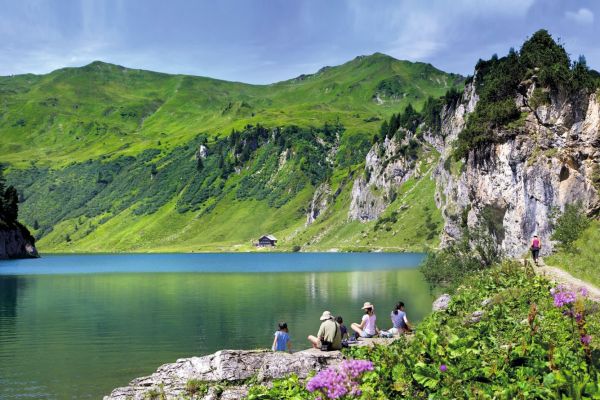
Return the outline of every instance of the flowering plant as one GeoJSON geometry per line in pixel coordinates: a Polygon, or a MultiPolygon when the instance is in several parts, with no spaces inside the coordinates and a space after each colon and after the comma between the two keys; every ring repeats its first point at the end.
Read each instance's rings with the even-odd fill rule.
{"type": "Polygon", "coordinates": [[[320,372],[309,381],[306,387],[309,392],[320,392],[328,399],[341,399],[347,397],[353,397],[362,395],[359,384],[359,379],[363,373],[374,370],[372,361],[358,360],[348,360],[343,362],[337,367],[331,367],[320,372]]]}
{"type": "MultiPolygon", "coordinates": [[[[554,306],[559,308],[566,307],[562,314],[569,317],[573,320],[572,325],[576,328],[579,341],[582,345],[587,359],[591,364],[591,353],[590,344],[592,337],[587,334],[586,323],[586,313],[584,299],[588,296],[588,292],[587,288],[583,287],[576,291],[569,290],[565,285],[558,285],[557,287],[550,290],[550,292],[554,300],[554,306]]],[[[575,333],[575,329],[573,329],[574,335],[575,333]]]]}

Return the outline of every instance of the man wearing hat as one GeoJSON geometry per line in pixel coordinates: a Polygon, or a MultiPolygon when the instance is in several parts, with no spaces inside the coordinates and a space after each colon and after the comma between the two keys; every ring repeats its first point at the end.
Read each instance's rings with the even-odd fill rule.
{"type": "Polygon", "coordinates": [[[324,351],[339,350],[342,348],[342,341],[340,328],[333,316],[329,311],[324,311],[320,318],[321,324],[317,336],[309,335],[308,338],[314,348],[320,349],[324,351]]]}

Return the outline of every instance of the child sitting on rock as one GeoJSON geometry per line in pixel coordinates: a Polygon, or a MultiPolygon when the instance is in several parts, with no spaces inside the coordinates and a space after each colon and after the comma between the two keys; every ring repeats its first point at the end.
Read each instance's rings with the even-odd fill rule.
{"type": "Polygon", "coordinates": [[[273,351],[287,351],[291,352],[291,341],[289,336],[288,331],[287,323],[283,322],[278,324],[279,330],[275,332],[274,337],[272,348],[273,351]]]}

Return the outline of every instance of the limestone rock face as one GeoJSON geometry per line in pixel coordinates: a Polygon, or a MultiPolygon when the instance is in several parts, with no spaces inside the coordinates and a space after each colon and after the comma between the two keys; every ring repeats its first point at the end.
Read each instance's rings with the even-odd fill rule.
{"type": "MultiPolygon", "coordinates": [[[[600,210],[599,184],[600,172],[600,93],[575,95],[562,93],[549,94],[548,104],[533,105],[531,100],[537,84],[532,81],[524,82],[514,101],[522,116],[520,121],[495,131],[497,142],[482,145],[469,153],[467,157],[459,161],[451,159],[454,145],[469,116],[475,109],[479,100],[474,81],[467,84],[461,98],[456,104],[446,105],[442,110],[441,132],[431,132],[421,125],[422,137],[416,139],[426,143],[441,155],[432,175],[436,182],[435,201],[445,220],[440,243],[444,246],[461,237],[464,227],[486,226],[494,236],[498,247],[508,256],[520,256],[528,250],[532,235],[537,234],[542,240],[542,255],[550,254],[554,245],[551,239],[554,215],[564,210],[567,204],[579,202],[589,215],[600,210]]],[[[402,156],[400,149],[411,139],[407,131],[399,144],[394,137],[374,145],[366,156],[364,176],[355,177],[349,214],[351,220],[370,221],[378,218],[393,200],[399,186],[412,176],[418,177],[419,163],[402,156]]]]}
{"type": "Polygon", "coordinates": [[[123,400],[127,399],[140,400],[148,398],[150,393],[164,394],[166,399],[178,399],[184,396],[189,396],[185,388],[188,381],[193,379],[209,383],[209,391],[199,398],[206,399],[240,399],[247,395],[249,381],[263,383],[295,373],[302,379],[307,377],[310,371],[318,371],[341,362],[343,358],[340,352],[323,352],[316,350],[307,350],[291,354],[264,350],[223,350],[207,356],[179,359],[175,363],[162,365],[155,373],[149,376],[135,379],[127,386],[113,390],[104,400],[123,400]],[[218,383],[222,389],[217,388],[218,383]]]}
{"type": "Polygon", "coordinates": [[[311,201],[307,215],[307,219],[306,224],[307,226],[313,223],[327,208],[329,204],[331,195],[331,189],[328,183],[323,183],[314,192],[312,201],[311,201]]]}
{"type": "MultiPolygon", "coordinates": [[[[436,199],[443,212],[445,223],[442,242],[448,243],[461,235],[461,223],[473,227],[482,221],[483,215],[491,218],[498,231],[496,239],[500,248],[509,256],[518,256],[526,252],[533,234],[540,235],[543,245],[542,254],[548,254],[554,246],[550,238],[552,231],[552,213],[563,210],[568,203],[580,202],[588,214],[600,209],[600,198],[592,178],[600,160],[600,107],[597,95],[584,98],[565,99],[557,95],[551,98],[551,103],[534,109],[529,106],[527,95],[521,95],[515,100],[526,117],[522,126],[498,132],[500,143],[492,144],[470,153],[459,174],[452,175],[445,166],[443,157],[436,171],[437,186],[440,196],[436,199]]],[[[445,147],[450,147],[464,126],[465,114],[474,108],[474,91],[467,87],[460,107],[450,115],[444,116],[445,125],[449,130],[445,147]]],[[[531,94],[534,88],[530,87],[526,92],[531,94]]]]}
{"type": "Polygon", "coordinates": [[[376,219],[395,198],[395,190],[403,183],[416,173],[415,161],[399,155],[400,146],[406,145],[413,136],[409,132],[404,132],[407,136],[399,142],[395,137],[391,139],[386,138],[383,144],[375,144],[367,154],[366,159],[364,176],[355,178],[352,189],[349,219],[365,222],[376,219]]]}
{"type": "Polygon", "coordinates": [[[36,248],[35,247],[35,241],[27,229],[22,225],[17,223],[12,226],[4,228],[0,228],[0,259],[19,258],[35,258],[39,256],[36,248]]]}

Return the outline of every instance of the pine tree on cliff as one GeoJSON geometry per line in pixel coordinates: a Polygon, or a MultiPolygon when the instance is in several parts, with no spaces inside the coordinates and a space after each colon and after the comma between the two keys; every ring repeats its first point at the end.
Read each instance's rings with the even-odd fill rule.
{"type": "Polygon", "coordinates": [[[0,219],[6,223],[13,223],[17,221],[18,215],[18,194],[16,189],[12,186],[6,188],[5,183],[5,179],[3,175],[3,168],[4,167],[0,166],[0,219]]]}
{"type": "Polygon", "coordinates": [[[3,216],[6,221],[10,223],[17,221],[18,217],[18,195],[17,191],[13,186],[9,186],[4,192],[3,197],[3,216]]]}

